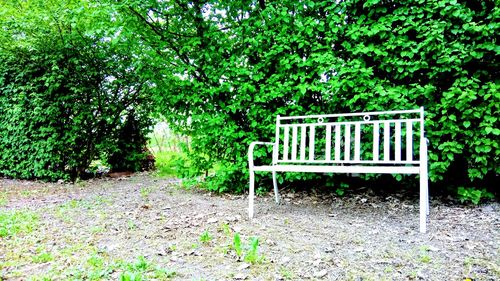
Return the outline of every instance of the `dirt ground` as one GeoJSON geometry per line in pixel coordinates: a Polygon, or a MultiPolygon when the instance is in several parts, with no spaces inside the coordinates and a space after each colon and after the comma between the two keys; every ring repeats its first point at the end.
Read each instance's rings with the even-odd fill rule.
{"type": "Polygon", "coordinates": [[[179,180],[158,178],[148,174],[139,174],[125,179],[102,179],[74,184],[50,184],[24,181],[0,180],[1,203],[0,213],[29,212],[39,214],[32,231],[21,232],[13,237],[0,237],[0,280],[58,280],[81,279],[138,280],[152,279],[195,280],[419,280],[500,280],[500,204],[494,203],[473,207],[451,204],[432,198],[427,234],[418,233],[418,199],[402,194],[379,196],[368,190],[339,197],[330,194],[296,193],[284,191],[281,204],[276,206],[270,193],[256,198],[256,215],[254,220],[247,219],[247,196],[218,195],[199,190],[187,190],[181,187],[179,180]],[[136,270],[144,273],[140,279],[127,279],[122,276],[126,270],[136,270]],[[156,268],[134,264],[138,257],[156,268]],[[236,232],[241,237],[241,250],[235,243],[236,232]],[[162,274],[150,273],[159,268],[165,269],[162,274]]]}

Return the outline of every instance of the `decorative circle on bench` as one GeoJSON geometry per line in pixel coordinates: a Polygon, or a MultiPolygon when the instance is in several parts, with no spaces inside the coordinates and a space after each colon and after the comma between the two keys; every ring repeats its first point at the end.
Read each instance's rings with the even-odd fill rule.
{"type": "Polygon", "coordinates": [[[318,119],[318,123],[323,123],[324,122],[324,118],[323,117],[319,117],[318,119]]]}
{"type": "Polygon", "coordinates": [[[364,115],[363,120],[367,122],[367,121],[371,121],[369,120],[371,119],[369,115],[364,115]]]}

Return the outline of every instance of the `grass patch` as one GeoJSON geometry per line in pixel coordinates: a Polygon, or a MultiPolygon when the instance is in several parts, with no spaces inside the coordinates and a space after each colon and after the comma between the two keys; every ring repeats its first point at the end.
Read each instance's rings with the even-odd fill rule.
{"type": "Polygon", "coordinates": [[[155,163],[157,170],[158,176],[163,177],[169,177],[173,176],[177,177],[182,174],[182,169],[187,161],[186,157],[183,153],[177,152],[158,152],[154,155],[155,157],[155,163]]]}
{"type": "Polygon", "coordinates": [[[26,234],[31,232],[36,228],[39,219],[37,215],[29,211],[0,211],[0,238],[8,238],[13,237],[20,234],[26,234]]]}
{"type": "Polygon", "coordinates": [[[32,261],[35,263],[46,263],[54,260],[54,258],[52,254],[48,252],[43,252],[37,255],[32,257],[32,261]]]}
{"type": "Polygon", "coordinates": [[[95,252],[87,257],[87,259],[82,260],[80,264],[64,270],[63,272],[50,271],[44,275],[31,277],[30,280],[90,280],[118,280],[122,281],[163,280],[169,280],[178,275],[174,270],[170,270],[160,267],[153,262],[140,255],[135,261],[116,260],[112,261],[107,257],[95,252]]]}

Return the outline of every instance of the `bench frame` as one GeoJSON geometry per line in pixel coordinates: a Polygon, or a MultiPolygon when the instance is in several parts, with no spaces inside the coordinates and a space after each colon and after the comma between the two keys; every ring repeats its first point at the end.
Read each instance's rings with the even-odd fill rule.
{"type": "Polygon", "coordinates": [[[357,113],[282,117],[278,115],[276,119],[276,128],[275,142],[252,142],[249,147],[248,155],[250,179],[249,194],[249,217],[254,218],[254,206],[255,172],[261,171],[272,172],[272,176],[276,203],[280,202],[277,180],[277,172],[351,173],[398,174],[418,174],[420,178],[419,214],[420,212],[420,232],[425,234],[427,216],[429,212],[427,140],[424,133],[424,107],[416,110],[411,110],[357,113]],[[360,153],[361,141],[361,126],[373,126],[373,159],[361,159],[360,153]],[[273,145],[272,165],[254,166],[254,150],[256,145],[273,145]],[[315,159],[316,135],[315,130],[320,127],[325,129],[326,133],[324,137],[325,144],[324,153],[325,159],[315,159]],[[416,155],[413,145],[414,137],[418,137],[419,147],[419,159],[413,160],[416,155]],[[402,125],[406,128],[406,142],[402,142],[402,125]],[[354,119],[354,121],[326,121],[332,119],[354,119]],[[406,152],[406,157],[402,157],[401,152],[404,145],[406,152]],[[391,141],[393,137],[394,151],[391,156],[391,141]],[[283,148],[283,155],[280,159],[280,141],[283,148]],[[383,159],[380,159],[379,149],[382,148],[383,159]],[[352,143],[354,147],[354,155],[350,155],[352,151],[352,143]],[[282,130],[284,137],[281,141],[280,137],[282,130]],[[416,124],[419,130],[412,130],[416,124]],[[406,116],[398,118],[391,118],[394,116],[406,116]],[[379,143],[382,136],[384,143],[379,143]],[[354,133],[354,141],[350,140],[354,133]],[[375,121],[371,118],[380,118],[375,121]],[[390,135],[393,130],[395,135],[390,135]],[[353,126],[354,132],[350,132],[353,126]],[[299,141],[299,130],[301,135],[299,141]]]}

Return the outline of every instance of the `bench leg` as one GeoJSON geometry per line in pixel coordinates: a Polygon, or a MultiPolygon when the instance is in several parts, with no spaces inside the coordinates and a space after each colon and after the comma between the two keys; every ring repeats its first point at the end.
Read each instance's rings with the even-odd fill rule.
{"type": "Polygon", "coordinates": [[[275,195],[275,199],[276,203],[279,203],[280,201],[278,190],[277,180],[277,176],[275,171],[272,172],[273,182],[274,191],[275,195]]]}
{"type": "MultiPolygon", "coordinates": [[[[419,172],[420,180],[420,202],[419,206],[420,216],[420,232],[425,234],[426,230],[427,215],[429,214],[429,203],[428,180],[428,168],[427,139],[422,137],[420,141],[421,146],[420,147],[420,155],[421,159],[420,166],[420,174],[419,172]]],[[[423,122],[421,129],[423,133],[423,122]]]]}
{"type": "Polygon", "coordinates": [[[255,176],[253,171],[251,170],[248,172],[250,173],[249,194],[249,208],[248,210],[249,218],[252,219],[254,215],[254,192],[255,176]]]}
{"type": "Polygon", "coordinates": [[[420,204],[419,208],[420,214],[420,232],[425,234],[426,230],[426,226],[427,216],[429,213],[429,206],[428,187],[427,170],[426,172],[424,168],[424,171],[421,172],[420,177],[420,204]]]}

